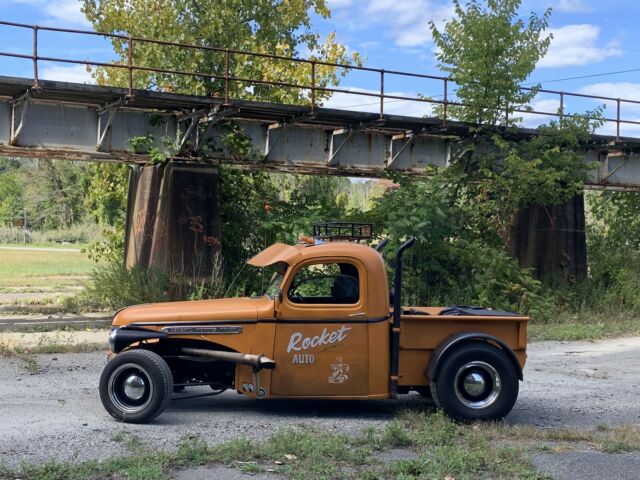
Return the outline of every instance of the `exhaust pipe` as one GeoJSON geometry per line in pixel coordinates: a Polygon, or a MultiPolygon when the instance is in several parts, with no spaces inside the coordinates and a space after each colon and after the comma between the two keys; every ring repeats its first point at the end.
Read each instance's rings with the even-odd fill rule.
{"type": "Polygon", "coordinates": [[[273,369],[275,366],[275,361],[263,355],[246,354],[234,352],[192,348],[181,348],[182,352],[188,355],[211,358],[211,359],[224,361],[232,363],[250,366],[257,370],[264,369],[273,369]]]}
{"type": "Polygon", "coordinates": [[[415,242],[415,238],[411,238],[400,246],[397,252],[395,260],[395,266],[393,318],[393,322],[391,336],[391,366],[390,391],[393,398],[397,398],[398,384],[400,339],[400,330],[402,310],[402,295],[403,257],[405,250],[412,247],[415,242]]]}

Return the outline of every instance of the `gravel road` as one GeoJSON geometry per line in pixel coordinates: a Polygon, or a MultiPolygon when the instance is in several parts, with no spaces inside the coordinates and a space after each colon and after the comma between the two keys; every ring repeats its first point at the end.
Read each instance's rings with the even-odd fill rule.
{"type": "MultiPolygon", "coordinates": [[[[21,359],[0,357],[0,459],[14,467],[23,461],[37,463],[51,458],[62,460],[99,459],[126,453],[125,446],[111,438],[117,431],[138,435],[145,444],[158,448],[174,448],[185,434],[199,435],[211,443],[224,441],[239,436],[266,437],[275,429],[289,425],[312,424],[331,430],[350,432],[368,425],[379,425],[401,409],[419,407],[424,401],[417,394],[407,395],[398,401],[346,402],[316,401],[268,401],[250,400],[234,392],[228,392],[216,397],[174,401],[167,411],[150,425],[128,425],[115,422],[103,409],[98,397],[97,385],[100,372],[106,360],[105,353],[38,355],[39,373],[30,375],[21,359]]],[[[599,423],[640,423],[640,403],[637,398],[640,385],[640,337],[592,342],[544,342],[531,344],[519,399],[507,422],[549,426],[562,425],[589,428],[599,423]]]]}

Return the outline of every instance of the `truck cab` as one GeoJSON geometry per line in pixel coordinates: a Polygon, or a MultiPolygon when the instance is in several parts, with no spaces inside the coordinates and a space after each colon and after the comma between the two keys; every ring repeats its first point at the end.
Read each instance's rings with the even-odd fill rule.
{"type": "Polygon", "coordinates": [[[195,386],[210,386],[213,395],[228,389],[259,399],[385,399],[415,391],[430,397],[452,417],[463,420],[503,418],[515,404],[525,361],[527,316],[476,307],[401,307],[402,252],[411,246],[411,240],[401,247],[396,258],[395,291],[390,295],[386,263],[378,250],[356,242],[306,240],[296,245],[274,244],[248,261],[251,266],[271,269],[274,274],[263,296],[142,305],[125,308],[114,315],[110,340],[112,355],[101,376],[100,393],[105,408],[116,419],[128,422],[146,422],[163,412],[175,392],[195,386]]]}

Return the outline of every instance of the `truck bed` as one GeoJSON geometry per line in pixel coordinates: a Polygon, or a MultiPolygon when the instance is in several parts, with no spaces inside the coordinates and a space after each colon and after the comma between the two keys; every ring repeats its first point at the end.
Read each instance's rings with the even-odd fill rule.
{"type": "Polygon", "coordinates": [[[399,385],[406,386],[420,386],[425,385],[425,370],[434,349],[450,336],[459,333],[483,333],[494,336],[508,345],[515,353],[523,368],[526,360],[526,345],[528,317],[501,311],[476,311],[472,314],[466,316],[464,310],[451,310],[452,307],[404,307],[400,328],[399,385]]]}

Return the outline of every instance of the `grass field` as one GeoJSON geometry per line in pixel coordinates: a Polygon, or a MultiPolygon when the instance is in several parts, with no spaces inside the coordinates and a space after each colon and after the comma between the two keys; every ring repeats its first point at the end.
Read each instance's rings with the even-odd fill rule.
{"type": "Polygon", "coordinates": [[[86,254],[79,251],[69,251],[61,248],[41,249],[26,247],[24,249],[8,248],[0,246],[0,292],[58,291],[84,285],[88,275],[96,264],[88,258],[86,254]]]}

